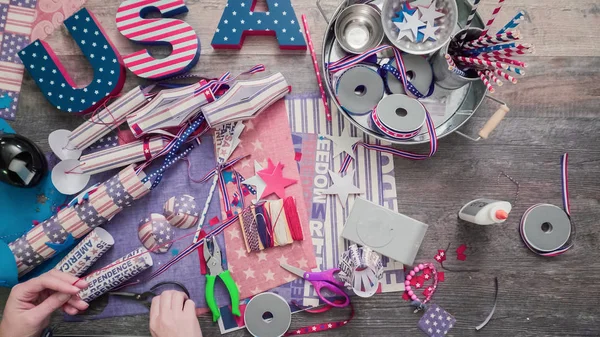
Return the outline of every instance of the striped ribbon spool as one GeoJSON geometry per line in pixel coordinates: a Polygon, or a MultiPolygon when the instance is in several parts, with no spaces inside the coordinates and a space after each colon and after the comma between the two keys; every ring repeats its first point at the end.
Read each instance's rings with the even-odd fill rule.
{"type": "Polygon", "coordinates": [[[385,64],[380,67],[381,76],[387,84],[386,78],[386,74],[389,72],[400,81],[404,84],[405,89],[409,91],[412,95],[416,97],[423,98],[428,97],[432,95],[434,90],[434,81],[432,81],[427,93],[423,95],[419,91],[408,79],[409,78],[402,79],[402,73],[397,70],[396,68],[389,64],[385,64]]]}
{"type": "Polygon", "coordinates": [[[416,100],[407,97],[403,95],[389,95],[382,100],[373,111],[371,115],[371,119],[377,128],[383,133],[393,138],[397,139],[406,140],[411,139],[418,135],[425,121],[426,117],[424,106],[416,100]],[[406,111],[406,116],[400,117],[396,117],[396,111],[399,107],[406,111]],[[418,103],[422,110],[414,109],[416,108],[409,105],[418,103]],[[400,122],[394,127],[389,123],[400,122]],[[399,124],[403,126],[404,130],[398,129],[399,124]],[[380,112],[386,115],[381,119],[380,112]],[[392,120],[388,117],[392,115],[392,120]],[[388,123],[384,122],[387,118],[388,123]]]}
{"type": "MultiPolygon", "coordinates": [[[[543,204],[535,204],[526,211],[521,219],[519,230],[522,239],[526,246],[533,252],[538,255],[549,257],[557,256],[564,253],[574,246],[575,240],[575,227],[572,221],[571,215],[570,200],[568,188],[568,153],[566,153],[561,156],[561,185],[563,206],[562,210],[568,221],[570,226],[568,236],[565,241],[566,242],[559,247],[554,249],[548,249],[540,250],[535,243],[527,237],[528,221],[532,212],[541,207],[546,208],[542,212],[547,215],[552,208],[559,208],[553,205],[543,204]]],[[[542,231],[545,231],[542,224],[536,222],[532,224],[536,227],[542,225],[542,231]]],[[[548,226],[552,226],[550,222],[548,226]]],[[[556,229],[547,232],[555,231],[556,229]]]]}

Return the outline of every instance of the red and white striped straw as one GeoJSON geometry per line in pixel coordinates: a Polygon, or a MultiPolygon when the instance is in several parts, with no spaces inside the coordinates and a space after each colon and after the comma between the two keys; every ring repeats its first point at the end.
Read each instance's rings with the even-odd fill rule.
{"type": "Polygon", "coordinates": [[[450,55],[449,54],[445,54],[445,59],[446,59],[449,66],[457,67],[456,66],[456,65],[454,61],[450,55]]]}
{"type": "Polygon", "coordinates": [[[518,50],[511,48],[506,48],[506,49],[495,51],[483,53],[477,56],[481,56],[485,57],[489,56],[508,57],[509,57],[517,55],[522,55],[529,54],[534,52],[534,50],[531,51],[527,50],[518,50]]]}
{"type": "Polygon", "coordinates": [[[317,59],[312,40],[310,36],[309,29],[305,15],[303,14],[301,17],[307,42],[309,46],[310,51],[317,80],[321,96],[324,106],[327,121],[331,121],[332,119],[331,113],[328,105],[327,98],[323,85],[322,77],[321,76],[317,59]]]}
{"type": "Polygon", "coordinates": [[[528,64],[524,62],[512,59],[495,56],[481,56],[485,59],[492,61],[497,61],[512,65],[521,67],[526,68],[528,67],[528,64]]]}
{"type": "Polygon", "coordinates": [[[515,84],[518,82],[517,79],[510,75],[509,75],[503,71],[502,71],[498,69],[494,69],[493,72],[511,82],[514,84],[515,84]]]}
{"type": "Polygon", "coordinates": [[[465,49],[476,49],[482,47],[487,47],[498,44],[510,41],[519,40],[520,38],[520,33],[518,30],[513,32],[509,32],[502,34],[496,35],[495,37],[481,36],[477,40],[471,41],[465,44],[465,49]]]}
{"type": "Polygon", "coordinates": [[[485,74],[491,81],[495,82],[498,86],[502,86],[503,84],[503,82],[495,76],[493,72],[490,70],[485,70],[485,74]]]}
{"type": "Polygon", "coordinates": [[[506,64],[499,62],[487,60],[483,58],[476,58],[461,56],[456,56],[456,59],[461,62],[469,64],[481,65],[483,66],[497,68],[506,69],[509,67],[506,64]]]}
{"type": "Polygon", "coordinates": [[[504,2],[506,0],[499,0],[498,3],[497,7],[494,10],[491,17],[488,21],[485,27],[480,36],[486,36],[493,23],[496,18],[498,14],[501,10],[504,2]]]}
{"type": "Polygon", "coordinates": [[[495,90],[492,86],[487,78],[481,71],[477,71],[477,75],[478,74],[480,78],[486,86],[488,90],[490,93],[494,93],[495,91],[495,90]]]}

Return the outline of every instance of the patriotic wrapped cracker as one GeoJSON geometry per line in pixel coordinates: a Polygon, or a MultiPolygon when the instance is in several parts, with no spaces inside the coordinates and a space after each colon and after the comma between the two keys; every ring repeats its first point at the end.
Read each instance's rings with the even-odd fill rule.
{"type": "Polygon", "coordinates": [[[89,302],[102,295],[152,266],[153,262],[151,255],[144,247],[140,247],[109,265],[91,274],[87,275],[84,279],[89,285],[87,288],[79,292],[79,297],[84,301],[89,302]]]}
{"type": "Polygon", "coordinates": [[[155,136],[141,140],[137,140],[127,144],[113,147],[82,156],[80,159],[81,164],[80,169],[82,173],[91,175],[117,168],[140,162],[145,161],[150,159],[165,148],[169,142],[168,137],[158,136],[155,136]]]}
{"type": "Polygon", "coordinates": [[[90,194],[88,201],[61,209],[56,215],[36,226],[17,240],[8,245],[14,255],[20,277],[24,275],[57,253],[55,249],[51,248],[48,243],[56,245],[65,244],[70,234],[74,238],[79,238],[89,233],[92,229],[105,223],[135,200],[139,199],[150,191],[149,184],[143,184],[142,180],[145,176],[142,171],[138,176],[132,166],[129,166],[121,171],[115,176],[99,186],[96,191],[90,194]],[[52,234],[57,232],[61,234],[54,238],[52,234]],[[44,228],[49,228],[47,233],[44,228]],[[62,228],[59,230],[57,224],[62,228]]]}
{"type": "Polygon", "coordinates": [[[172,226],[183,229],[189,228],[197,224],[199,217],[197,206],[194,197],[187,195],[183,195],[179,197],[172,197],[164,204],[164,214],[167,220],[172,226]]]}
{"type": "Polygon", "coordinates": [[[101,257],[114,245],[114,239],[107,231],[99,227],[92,231],[66,256],[56,265],[55,269],[78,277],[82,275],[101,257]]]}
{"type": "Polygon", "coordinates": [[[72,131],[68,139],[68,147],[75,150],[82,150],[86,148],[120,125],[124,121],[127,116],[148,102],[148,101],[140,86],[134,88],[124,95],[120,97],[97,114],[92,116],[91,118],[72,131]]]}
{"type": "Polygon", "coordinates": [[[167,253],[173,243],[167,243],[173,240],[173,232],[168,221],[162,214],[152,213],[150,216],[141,220],[138,227],[138,236],[144,247],[155,253],[167,253]]]}

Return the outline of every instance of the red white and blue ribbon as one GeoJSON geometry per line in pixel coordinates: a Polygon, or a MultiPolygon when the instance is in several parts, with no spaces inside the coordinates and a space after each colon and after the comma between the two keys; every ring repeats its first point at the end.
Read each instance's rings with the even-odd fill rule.
{"type": "Polygon", "coordinates": [[[574,225],[571,219],[570,198],[568,188],[568,153],[566,153],[561,156],[561,185],[562,193],[563,209],[571,222],[572,230],[572,234],[569,240],[561,247],[553,251],[547,252],[543,252],[538,250],[528,243],[529,242],[525,239],[524,228],[525,219],[531,210],[540,205],[538,204],[534,205],[526,211],[521,219],[520,226],[520,231],[521,237],[526,246],[533,252],[541,256],[550,257],[561,255],[574,246],[575,240],[575,232],[574,225]]]}
{"type": "Polygon", "coordinates": [[[224,203],[225,205],[226,211],[230,211],[231,207],[229,200],[226,184],[225,180],[223,176],[223,171],[231,167],[247,156],[243,156],[234,159],[222,164],[217,165],[214,169],[208,172],[204,177],[200,179],[200,182],[205,182],[217,175],[218,179],[219,189],[225,201],[224,203]]]}
{"type": "MultiPolygon", "coordinates": [[[[430,149],[428,154],[421,154],[402,150],[387,146],[375,144],[369,144],[361,142],[355,143],[352,150],[356,151],[356,149],[359,145],[367,149],[392,154],[392,155],[414,160],[422,160],[430,158],[436,153],[438,145],[437,144],[437,137],[434,123],[429,113],[426,108],[426,124],[430,140],[430,149]]],[[[346,154],[340,172],[345,172],[349,166],[353,158],[348,154],[346,154]]]]}

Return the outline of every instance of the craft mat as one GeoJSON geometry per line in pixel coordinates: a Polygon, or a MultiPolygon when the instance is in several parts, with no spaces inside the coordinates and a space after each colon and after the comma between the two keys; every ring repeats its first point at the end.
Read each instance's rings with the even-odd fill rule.
{"type": "Polygon", "coordinates": [[[7,95],[12,98],[12,104],[7,108],[0,109],[0,118],[12,120],[16,119],[16,113],[23,75],[23,65],[17,54],[20,50],[36,39],[44,39],[56,29],[60,27],[63,21],[84,5],[85,0],[0,0],[0,97],[7,95]]]}
{"type": "MultiPolygon", "coordinates": [[[[188,176],[188,167],[186,161],[181,161],[172,166],[165,174],[162,182],[156,189],[114,217],[110,222],[103,226],[115,239],[115,244],[88,272],[101,268],[141,246],[137,231],[140,219],[145,218],[151,213],[163,214],[164,203],[171,197],[186,194],[194,197],[200,211],[205,202],[211,183],[193,183],[188,176]]],[[[123,291],[142,292],[149,290],[154,284],[165,281],[178,281],[187,287],[193,300],[198,308],[206,308],[205,291],[205,277],[201,276],[198,254],[192,253],[162,274],[151,281],[128,287],[123,291]]],[[[141,314],[148,313],[148,309],[143,305],[135,301],[118,297],[109,297],[108,305],[100,314],[93,316],[66,316],[66,320],[97,319],[118,316],[141,314]]],[[[198,178],[214,168],[215,158],[212,136],[204,136],[200,145],[196,144],[196,148],[190,153],[191,171],[194,178],[198,178]]],[[[174,243],[171,249],[165,254],[151,253],[154,263],[152,267],[134,278],[143,280],[155,269],[172,258],[175,252],[181,251],[191,243],[192,237],[174,243]]],[[[217,282],[215,291],[218,305],[223,305],[230,302],[224,286],[221,282],[217,282]]],[[[208,212],[208,220],[219,213],[219,198],[213,198],[208,212]]],[[[94,181],[104,181],[120,170],[113,171],[93,176],[94,181]]],[[[180,237],[191,232],[195,231],[195,227],[186,230],[173,228],[175,237],[180,237]]],[[[159,158],[144,172],[149,173],[158,166],[162,165],[163,158],[159,158]]],[[[227,253],[222,234],[217,238],[224,253],[227,253]]],[[[114,146],[109,140],[102,147],[114,146]]]]}
{"type": "MultiPolygon", "coordinates": [[[[331,149],[330,140],[319,140],[319,134],[332,134],[339,135],[344,128],[351,124],[335,110],[332,111],[332,122],[326,122],[324,108],[319,93],[305,95],[286,95],[286,105],[295,151],[302,153],[298,164],[302,183],[304,198],[309,211],[311,234],[317,265],[316,271],[337,267],[339,256],[347,249],[348,244],[340,235],[351,206],[345,211],[335,196],[319,196],[314,193],[323,187],[331,184],[329,174],[317,174],[316,169],[317,159],[334,172],[340,171],[342,157],[333,158],[330,150],[326,155],[319,149],[331,149]]],[[[396,180],[392,155],[366,150],[360,146],[357,151],[357,158],[348,170],[356,169],[355,184],[365,192],[362,196],[369,200],[397,212],[396,180]]],[[[293,301],[301,305],[308,306],[317,305],[319,301],[310,283],[298,279],[271,290],[283,296],[289,303],[293,301]]],[[[380,292],[404,292],[404,271],[401,263],[383,257],[384,275],[381,284],[380,292]]],[[[220,322],[221,334],[244,328],[244,321],[232,316],[230,307],[225,306],[221,308],[222,318],[220,322]]],[[[390,145],[363,134],[352,126],[351,136],[362,136],[365,142],[390,145]]],[[[350,206],[355,196],[349,196],[350,206]]],[[[298,309],[291,305],[293,311],[298,309]]]]}

